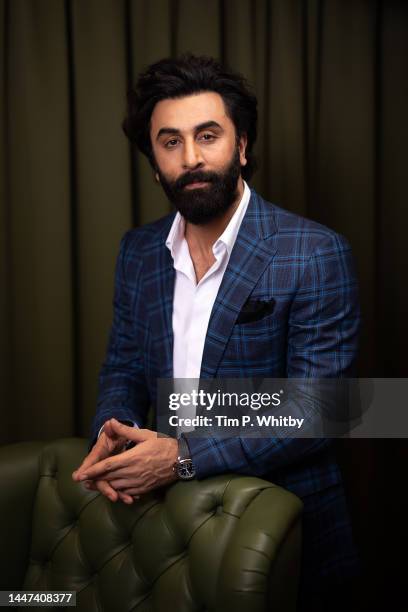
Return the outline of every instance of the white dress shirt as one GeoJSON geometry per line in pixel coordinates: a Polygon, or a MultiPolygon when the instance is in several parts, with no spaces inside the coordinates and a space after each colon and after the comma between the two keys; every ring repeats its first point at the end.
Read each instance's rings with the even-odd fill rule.
{"type": "Polygon", "coordinates": [[[246,212],[250,197],[250,189],[244,180],[244,191],[240,202],[235,212],[221,236],[217,239],[212,248],[215,261],[200,281],[197,283],[196,277],[187,242],[184,235],[185,219],[177,212],[166,241],[166,245],[172,255],[176,272],[173,302],[173,316],[172,320],[174,341],[173,350],[173,378],[199,379],[204,346],[211,311],[215,300],[235,242],[242,220],[246,212]]]}

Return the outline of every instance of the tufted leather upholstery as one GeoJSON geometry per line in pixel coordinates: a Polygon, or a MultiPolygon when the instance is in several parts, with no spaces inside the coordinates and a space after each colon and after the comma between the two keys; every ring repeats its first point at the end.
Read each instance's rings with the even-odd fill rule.
{"type": "Polygon", "coordinates": [[[95,610],[148,612],[235,611],[294,610],[299,569],[301,502],[292,494],[268,482],[256,478],[228,475],[177,484],[165,490],[148,495],[131,506],[116,504],[72,481],[71,474],[86,453],[87,441],[80,439],[63,439],[50,444],[25,443],[0,447],[0,474],[2,490],[0,505],[0,589],[77,590],[77,610],[89,612],[95,610]]]}

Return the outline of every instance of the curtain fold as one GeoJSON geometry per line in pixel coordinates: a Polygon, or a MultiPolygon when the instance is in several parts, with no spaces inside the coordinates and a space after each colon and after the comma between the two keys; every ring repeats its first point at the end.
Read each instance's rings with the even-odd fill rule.
{"type": "MultiPolygon", "coordinates": [[[[2,391],[2,402],[5,407],[10,406],[11,396],[11,369],[10,358],[12,342],[10,332],[11,313],[9,296],[10,292],[10,277],[9,244],[7,228],[9,227],[8,208],[6,204],[8,194],[7,183],[8,167],[6,154],[7,144],[7,139],[5,119],[7,113],[6,84],[7,75],[6,70],[6,56],[5,51],[7,44],[7,30],[6,25],[7,17],[5,0],[0,0],[0,40],[4,42],[0,46],[0,387],[2,391]]],[[[13,435],[10,411],[5,410],[0,441],[11,439],[13,435]]]]}
{"type": "Polygon", "coordinates": [[[95,396],[98,371],[107,341],[107,331],[111,320],[112,282],[119,241],[125,230],[131,226],[132,212],[131,166],[129,148],[120,127],[126,108],[127,70],[126,66],[125,3],[108,0],[75,0],[66,4],[66,18],[69,22],[72,104],[71,112],[73,183],[72,203],[75,221],[73,247],[75,251],[75,286],[77,351],[76,356],[76,373],[78,422],[81,431],[86,431],[95,409],[95,396]]]}
{"type": "Polygon", "coordinates": [[[3,128],[6,134],[4,154],[7,171],[7,196],[4,200],[8,279],[5,295],[7,314],[4,331],[10,336],[9,352],[5,358],[9,372],[9,393],[7,410],[9,414],[12,439],[40,438],[52,430],[57,436],[73,430],[73,361],[72,294],[70,184],[69,156],[68,70],[66,52],[64,4],[60,0],[34,3],[18,1],[4,3],[7,18],[4,54],[5,64],[3,128]]]}

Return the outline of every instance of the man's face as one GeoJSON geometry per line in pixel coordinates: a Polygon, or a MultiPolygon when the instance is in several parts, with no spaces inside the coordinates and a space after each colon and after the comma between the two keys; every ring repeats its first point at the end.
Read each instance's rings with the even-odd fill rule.
{"type": "Polygon", "coordinates": [[[181,98],[161,100],[154,108],[151,118],[151,129],[150,133],[157,175],[167,196],[188,222],[203,225],[223,215],[231,206],[237,198],[237,189],[242,165],[246,164],[245,152],[246,137],[242,136],[238,143],[233,122],[227,115],[222,97],[214,92],[206,92],[181,98]]]}

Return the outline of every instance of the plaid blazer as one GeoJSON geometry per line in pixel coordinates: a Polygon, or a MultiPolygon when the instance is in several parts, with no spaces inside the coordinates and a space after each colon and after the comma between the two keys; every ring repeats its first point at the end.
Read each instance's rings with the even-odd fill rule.
{"type": "MultiPolygon", "coordinates": [[[[210,316],[201,366],[201,378],[266,377],[270,378],[337,377],[352,376],[357,349],[360,317],[357,284],[350,248],[344,237],[321,225],[268,203],[252,189],[251,197],[210,316]],[[248,299],[275,302],[273,311],[258,321],[236,322],[248,299]]],[[[130,419],[143,426],[150,405],[156,405],[156,378],[171,378],[173,373],[172,309],[175,274],[172,257],[164,243],[174,218],[174,213],[151,224],[129,231],[122,240],[116,268],[113,323],[105,362],[101,370],[97,411],[92,426],[93,439],[107,418],[130,419]]],[[[336,549],[336,555],[325,559],[327,573],[352,560],[353,554],[339,470],[328,439],[192,438],[185,433],[199,478],[226,472],[236,472],[264,477],[296,493],[305,502],[305,517],[309,516],[307,504],[313,500],[313,523],[307,534],[312,546],[322,546],[322,532],[317,530],[320,498],[326,512],[329,498],[332,515],[324,541],[336,549]]],[[[314,569],[320,577],[324,571],[321,564],[314,569]]],[[[313,563],[305,559],[311,571],[313,563]]]]}

